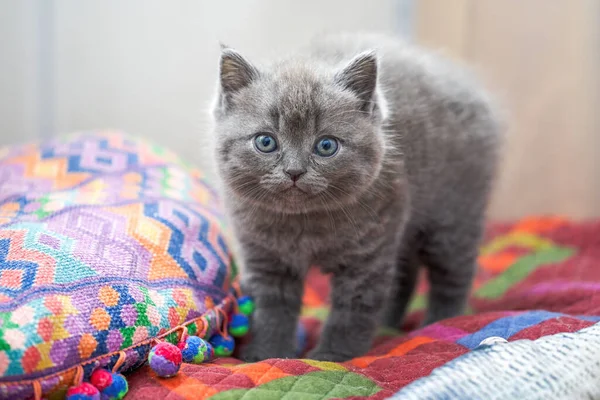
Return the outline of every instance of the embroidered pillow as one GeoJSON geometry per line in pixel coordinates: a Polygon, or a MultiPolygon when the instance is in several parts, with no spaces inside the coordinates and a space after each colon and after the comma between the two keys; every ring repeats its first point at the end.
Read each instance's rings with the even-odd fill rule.
{"type": "Polygon", "coordinates": [[[0,149],[0,397],[14,399],[64,391],[76,380],[99,366],[112,367],[118,360],[121,371],[134,368],[144,362],[154,339],[185,323],[192,334],[202,325],[206,335],[217,329],[215,321],[221,309],[227,312],[232,307],[231,290],[236,272],[224,237],[216,195],[200,173],[181,162],[174,154],[142,141],[130,139],[116,132],[93,132],[50,142],[0,149]],[[195,324],[201,318],[209,324],[195,324]]]}

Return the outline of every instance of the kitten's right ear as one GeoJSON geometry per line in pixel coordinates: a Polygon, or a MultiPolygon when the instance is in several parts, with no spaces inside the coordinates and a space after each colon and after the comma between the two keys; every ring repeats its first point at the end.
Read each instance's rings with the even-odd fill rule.
{"type": "Polygon", "coordinates": [[[245,59],[236,51],[221,45],[222,48],[220,62],[220,70],[219,74],[220,78],[220,86],[223,95],[228,96],[247,86],[255,79],[259,76],[258,70],[245,59]]]}
{"type": "Polygon", "coordinates": [[[362,53],[358,55],[342,70],[336,74],[335,81],[345,88],[353,92],[364,103],[365,109],[371,103],[375,95],[377,83],[378,65],[377,56],[375,50],[370,50],[362,53]]]}

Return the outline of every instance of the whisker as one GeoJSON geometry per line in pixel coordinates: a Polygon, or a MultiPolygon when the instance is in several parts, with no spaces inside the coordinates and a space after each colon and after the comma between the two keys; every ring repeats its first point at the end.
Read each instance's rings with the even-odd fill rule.
{"type": "Polygon", "coordinates": [[[335,236],[337,236],[337,232],[334,218],[330,210],[326,199],[322,194],[323,192],[318,194],[318,197],[326,211],[330,225],[331,228],[334,233],[335,236]]]}
{"type": "Polygon", "coordinates": [[[353,228],[356,237],[358,238],[359,236],[358,229],[355,221],[348,212],[342,203],[335,198],[334,196],[327,192],[322,192],[322,193],[337,204],[340,210],[345,216],[346,218],[353,228]]]}
{"type": "MultiPolygon", "coordinates": [[[[364,203],[359,199],[357,199],[357,204],[370,214],[371,217],[377,217],[377,214],[371,207],[364,203]]],[[[335,185],[331,184],[329,184],[330,187],[336,190],[349,197],[353,196],[352,195],[335,185]]],[[[371,189],[367,189],[367,193],[374,194],[375,196],[376,192],[370,192],[371,189]]],[[[379,197],[383,200],[385,198],[381,197],[379,197]]]]}

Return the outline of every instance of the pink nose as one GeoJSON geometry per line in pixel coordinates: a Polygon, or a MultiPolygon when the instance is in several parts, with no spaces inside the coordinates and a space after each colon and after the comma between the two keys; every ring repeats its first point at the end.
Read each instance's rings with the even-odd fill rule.
{"type": "Polygon", "coordinates": [[[300,177],[306,173],[306,170],[304,169],[286,169],[285,172],[292,180],[294,182],[296,182],[300,177]]]}

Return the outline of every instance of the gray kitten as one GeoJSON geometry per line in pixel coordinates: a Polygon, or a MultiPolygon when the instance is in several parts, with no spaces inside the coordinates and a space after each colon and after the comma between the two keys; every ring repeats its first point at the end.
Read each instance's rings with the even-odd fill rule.
{"type": "Polygon", "coordinates": [[[464,72],[422,51],[387,37],[365,35],[325,36],[290,59],[256,67],[232,49],[223,48],[220,61],[220,84],[214,113],[219,171],[226,190],[226,201],[243,254],[243,288],[257,302],[251,329],[252,339],[242,356],[248,361],[294,356],[296,327],[307,269],[313,264],[332,275],[331,311],[318,344],[308,357],[319,360],[342,361],[364,354],[370,347],[379,321],[398,328],[414,288],[420,265],[426,265],[431,288],[425,324],[462,314],[473,278],[486,205],[496,167],[501,130],[486,94],[470,81],[464,72]]]}

